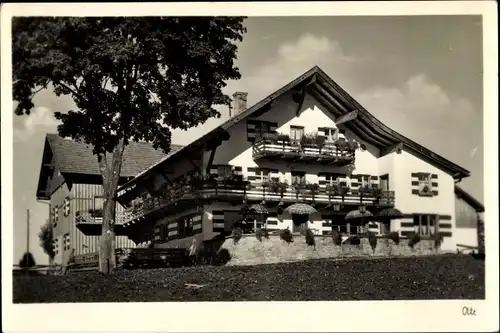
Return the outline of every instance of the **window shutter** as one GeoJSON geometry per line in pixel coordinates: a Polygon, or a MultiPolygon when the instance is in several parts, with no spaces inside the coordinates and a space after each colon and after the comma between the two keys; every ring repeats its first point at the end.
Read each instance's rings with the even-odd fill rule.
{"type": "Polygon", "coordinates": [[[70,201],[69,197],[66,197],[64,201],[64,216],[66,217],[70,215],[70,201]]]}
{"type": "Polygon", "coordinates": [[[59,214],[58,206],[55,206],[54,209],[54,226],[56,226],[58,222],[59,214]]]}

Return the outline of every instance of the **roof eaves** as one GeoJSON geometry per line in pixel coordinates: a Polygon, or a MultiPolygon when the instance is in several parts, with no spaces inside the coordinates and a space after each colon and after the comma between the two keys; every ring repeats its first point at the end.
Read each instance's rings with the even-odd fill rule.
{"type": "Polygon", "coordinates": [[[353,106],[353,109],[358,109],[362,114],[364,116],[370,119],[376,126],[375,130],[378,130],[384,132],[390,136],[395,137],[405,145],[417,153],[426,155],[440,165],[445,167],[459,176],[455,178],[464,178],[470,176],[470,171],[452,162],[438,154],[433,152],[425,147],[410,139],[390,128],[375,117],[333,80],[319,67],[316,69],[320,78],[326,83],[332,87],[335,91],[339,92],[346,101],[353,106]]]}
{"type": "Polygon", "coordinates": [[[183,151],[203,142],[217,131],[225,130],[225,131],[251,115],[269,103],[278,98],[288,91],[318,72],[319,68],[318,66],[314,66],[314,67],[279,89],[245,110],[227,120],[217,127],[185,146],[169,155],[154,165],[137,175],[130,181],[120,187],[119,191],[134,184],[135,183],[158,167],[167,160],[180,153],[183,151]]]}

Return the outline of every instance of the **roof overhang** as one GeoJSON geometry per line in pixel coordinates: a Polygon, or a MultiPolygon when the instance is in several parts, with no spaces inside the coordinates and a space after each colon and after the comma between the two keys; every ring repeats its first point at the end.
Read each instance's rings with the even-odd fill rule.
{"type": "MultiPolygon", "coordinates": [[[[160,168],[168,162],[172,163],[176,158],[194,150],[224,141],[229,139],[228,130],[241,121],[249,117],[257,117],[270,110],[275,100],[290,91],[301,92],[301,95],[310,94],[326,107],[336,119],[340,117],[344,125],[356,133],[358,137],[380,149],[387,149],[397,146],[401,147],[420,158],[448,173],[455,179],[460,179],[470,176],[470,172],[391,129],[373,116],[324,72],[316,65],[311,69],[291,82],[246,110],[234,116],[215,129],[189,144],[178,150],[144,172],[138,175],[132,180],[121,187],[120,191],[138,182],[156,169],[160,168]]],[[[293,100],[300,104],[294,96],[293,100]]]]}

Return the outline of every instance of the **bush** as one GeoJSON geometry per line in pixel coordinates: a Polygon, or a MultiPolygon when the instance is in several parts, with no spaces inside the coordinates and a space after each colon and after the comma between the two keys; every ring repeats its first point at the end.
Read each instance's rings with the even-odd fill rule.
{"type": "Polygon", "coordinates": [[[386,237],[391,240],[397,245],[398,245],[400,240],[399,233],[395,231],[394,232],[390,232],[386,237]]]}
{"type": "Polygon", "coordinates": [[[413,249],[414,247],[420,240],[421,239],[419,234],[414,232],[408,236],[409,241],[408,243],[409,247],[413,249]]]}
{"type": "Polygon", "coordinates": [[[259,242],[263,242],[262,241],[263,236],[264,238],[269,239],[269,233],[267,229],[265,227],[264,229],[258,228],[256,232],[256,237],[259,242]]]}
{"type": "Polygon", "coordinates": [[[226,249],[221,249],[216,255],[214,264],[217,265],[224,265],[231,260],[231,256],[228,250],[226,249]]]}
{"type": "Polygon", "coordinates": [[[377,245],[377,239],[376,235],[372,232],[368,232],[368,237],[369,243],[373,251],[374,253],[377,245]]]}
{"type": "Polygon", "coordinates": [[[280,232],[280,239],[281,239],[286,242],[289,243],[293,242],[293,236],[290,230],[288,228],[286,229],[282,229],[280,232]]]}
{"type": "Polygon", "coordinates": [[[232,235],[234,243],[235,244],[237,244],[242,237],[243,233],[243,230],[240,228],[235,228],[233,231],[233,235],[232,235]]]}
{"type": "Polygon", "coordinates": [[[337,229],[332,229],[332,236],[333,244],[337,246],[341,246],[342,243],[342,239],[340,234],[337,229]]]}
{"type": "Polygon", "coordinates": [[[34,258],[34,257],[31,252],[27,252],[26,251],[19,262],[19,267],[23,268],[24,269],[30,268],[36,265],[34,258]]]}
{"type": "Polygon", "coordinates": [[[313,231],[309,228],[307,228],[305,232],[305,236],[306,244],[309,246],[314,246],[315,248],[315,240],[313,231]]]}
{"type": "Polygon", "coordinates": [[[357,235],[352,235],[354,236],[350,236],[346,241],[346,243],[351,245],[355,245],[359,246],[361,242],[360,239],[361,238],[357,235]]]}

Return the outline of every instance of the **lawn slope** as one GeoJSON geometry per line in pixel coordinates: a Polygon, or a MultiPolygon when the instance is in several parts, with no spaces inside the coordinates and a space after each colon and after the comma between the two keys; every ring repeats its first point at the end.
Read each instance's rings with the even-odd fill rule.
{"type": "Polygon", "coordinates": [[[477,260],[467,255],[443,255],[439,256],[381,259],[336,260],[326,259],[280,264],[224,267],[204,266],[184,268],[118,271],[115,275],[108,277],[95,272],[76,273],[65,276],[41,276],[37,277],[21,276],[14,277],[14,303],[62,302],[113,302],[174,301],[269,301],[358,300],[472,299],[485,299],[484,276],[484,261],[477,260]],[[198,289],[186,287],[186,284],[202,285],[198,289]]]}

